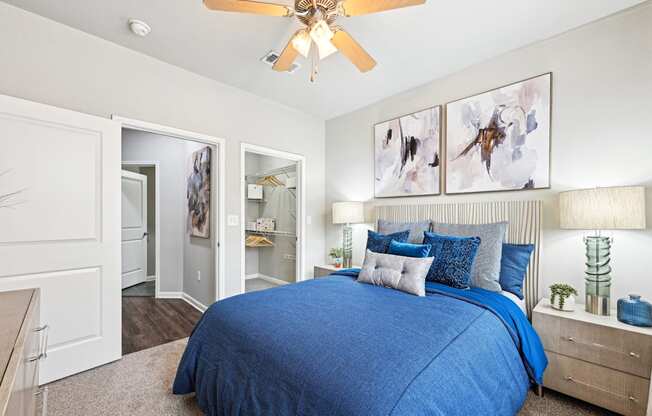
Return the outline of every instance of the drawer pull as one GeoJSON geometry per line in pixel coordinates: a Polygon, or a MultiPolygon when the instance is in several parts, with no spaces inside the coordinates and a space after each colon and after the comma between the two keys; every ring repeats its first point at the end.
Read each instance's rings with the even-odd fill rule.
{"type": "Polygon", "coordinates": [[[46,325],[41,326],[34,329],[33,331],[36,332],[41,332],[49,328],[49,327],[46,323],[46,325]]]}
{"type": "Polygon", "coordinates": [[[614,393],[605,389],[575,379],[571,376],[565,376],[564,380],[596,391],[613,396],[620,399],[625,399],[635,403],[639,403],[638,399],[633,396],[622,396],[614,393]]]}
{"type": "Polygon", "coordinates": [[[38,361],[47,357],[47,354],[43,353],[41,353],[36,356],[31,357],[27,360],[30,362],[33,362],[38,361]]]}
{"type": "Polygon", "coordinates": [[[640,359],[641,357],[640,353],[632,352],[626,353],[626,352],[612,348],[606,346],[598,343],[577,341],[574,337],[561,337],[566,341],[574,344],[579,346],[583,346],[609,352],[626,356],[633,358],[640,359]]]}

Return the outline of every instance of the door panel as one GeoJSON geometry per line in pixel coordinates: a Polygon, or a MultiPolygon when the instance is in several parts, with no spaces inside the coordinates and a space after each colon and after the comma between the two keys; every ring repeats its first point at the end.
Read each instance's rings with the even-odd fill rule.
{"type": "Polygon", "coordinates": [[[147,227],[147,176],[127,171],[122,171],[122,289],[147,281],[147,246],[148,242],[147,227]]]}
{"type": "Polygon", "coordinates": [[[0,208],[0,290],[41,287],[41,323],[51,326],[49,357],[41,363],[39,380],[42,384],[121,358],[120,235],[120,124],[110,120],[0,95],[0,172],[6,172],[0,179],[0,194],[20,191],[14,199],[12,209],[0,208]]]}

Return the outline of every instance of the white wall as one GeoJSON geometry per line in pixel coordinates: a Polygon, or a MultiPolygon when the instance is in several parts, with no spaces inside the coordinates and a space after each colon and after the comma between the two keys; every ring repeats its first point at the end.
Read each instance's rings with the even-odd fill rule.
{"type": "MultiPolygon", "coordinates": [[[[430,203],[515,199],[542,199],[545,205],[542,275],[543,294],[547,294],[547,286],[556,281],[570,282],[583,292],[583,245],[580,232],[558,230],[557,193],[563,190],[585,187],[642,184],[652,186],[652,135],[650,125],[652,110],[652,3],[642,6],[522,49],[500,56],[447,77],[392,97],[360,110],[327,122],[326,189],[328,211],[332,202],[342,200],[372,201],[371,204],[430,203]],[[553,88],[551,189],[547,190],[373,201],[373,126],[377,122],[481,92],[549,71],[553,71],[553,88]]],[[[635,291],[652,300],[652,231],[615,232],[612,297],[616,298],[635,291]]],[[[357,226],[355,233],[355,261],[362,261],[365,227],[357,226]]],[[[327,247],[341,246],[341,228],[328,225],[327,230],[327,247]]],[[[648,188],[648,223],[652,224],[652,190],[648,188]]]]}
{"type": "MultiPolygon", "coordinates": [[[[0,93],[104,117],[114,114],[226,138],[226,214],[239,215],[240,200],[239,157],[240,142],[258,144],[305,155],[307,162],[307,214],[314,218],[307,230],[307,251],[306,272],[311,275],[312,264],[324,262],[325,203],[324,198],[324,121],[314,117],[200,76],[39,16],[0,2],[0,93]]],[[[226,294],[231,295],[240,290],[240,243],[239,226],[226,229],[226,294]]]]}

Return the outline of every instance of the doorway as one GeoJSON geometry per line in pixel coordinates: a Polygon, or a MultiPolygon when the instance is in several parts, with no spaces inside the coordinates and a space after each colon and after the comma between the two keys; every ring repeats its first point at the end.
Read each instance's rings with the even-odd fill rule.
{"type": "Polygon", "coordinates": [[[122,325],[122,338],[123,354],[138,351],[188,336],[204,311],[213,303],[223,297],[223,264],[224,208],[224,142],[220,139],[149,123],[114,117],[122,123],[122,325]]]}
{"type": "Polygon", "coordinates": [[[241,148],[241,213],[242,223],[241,236],[242,258],[241,277],[241,289],[242,293],[263,290],[304,280],[304,271],[303,262],[305,249],[304,238],[305,223],[304,176],[305,160],[303,156],[254,145],[243,144],[241,148]]]}

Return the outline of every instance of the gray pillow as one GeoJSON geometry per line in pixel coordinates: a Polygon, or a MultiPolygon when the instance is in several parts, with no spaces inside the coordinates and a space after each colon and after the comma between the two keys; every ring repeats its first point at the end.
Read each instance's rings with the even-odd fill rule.
{"type": "Polygon", "coordinates": [[[434,258],[433,257],[423,258],[416,258],[377,253],[367,250],[365,259],[357,280],[359,282],[396,289],[411,294],[419,296],[425,296],[425,280],[434,258]]]}
{"type": "Polygon", "coordinates": [[[502,252],[502,245],[505,241],[506,232],[508,223],[504,222],[488,224],[445,224],[432,222],[434,232],[451,236],[480,237],[481,241],[474,264],[471,276],[471,286],[477,287],[496,292],[501,292],[501,287],[499,283],[502,252]]]}
{"type": "Polygon", "coordinates": [[[422,244],[424,237],[424,232],[430,231],[431,223],[430,221],[413,222],[395,222],[379,219],[378,222],[378,233],[386,235],[407,230],[410,231],[408,242],[413,243],[422,244]]]}

